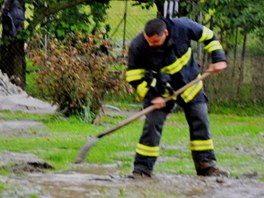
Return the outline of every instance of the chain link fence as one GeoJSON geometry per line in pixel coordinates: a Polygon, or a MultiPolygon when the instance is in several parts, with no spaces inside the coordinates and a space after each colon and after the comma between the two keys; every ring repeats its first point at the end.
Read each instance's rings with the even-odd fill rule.
{"type": "MultiPolygon", "coordinates": [[[[262,64],[264,61],[262,56],[254,57],[247,56],[243,59],[245,60],[243,67],[241,66],[242,62],[238,61],[234,64],[230,58],[228,61],[229,67],[225,73],[216,77],[209,79],[207,83],[208,85],[209,97],[215,100],[230,100],[240,98],[246,98],[250,100],[261,101],[264,97],[263,91],[264,85],[262,64]],[[238,91],[239,81],[239,74],[242,68],[243,70],[243,89],[238,91]]],[[[141,6],[133,6],[134,1],[111,1],[111,7],[107,12],[108,16],[105,23],[110,25],[110,30],[108,33],[108,38],[112,45],[112,49],[117,57],[119,56],[124,57],[126,54],[131,39],[137,35],[143,28],[146,21],[157,16],[157,11],[155,7],[148,10],[139,8],[141,6]]],[[[28,46],[26,51],[26,44],[13,41],[15,44],[8,48],[4,45],[1,44],[1,51],[0,68],[2,72],[7,74],[12,82],[20,86],[24,89],[28,88],[26,83],[30,83],[30,79],[29,74],[32,72],[30,66],[31,64],[27,57],[28,50],[35,48],[43,48],[43,52],[48,47],[45,35],[39,36],[32,38],[34,46],[28,46]]],[[[1,34],[3,28],[1,27],[1,34]]]]}
{"type": "Polygon", "coordinates": [[[120,50],[119,51],[122,55],[122,50],[127,50],[127,47],[132,39],[140,32],[144,29],[144,25],[149,19],[154,18],[156,17],[157,13],[156,7],[152,7],[150,10],[142,9],[138,6],[133,6],[134,2],[132,1],[111,1],[111,7],[108,12],[108,16],[106,22],[106,23],[110,24],[110,26],[109,39],[115,44],[115,48],[120,50]]]}

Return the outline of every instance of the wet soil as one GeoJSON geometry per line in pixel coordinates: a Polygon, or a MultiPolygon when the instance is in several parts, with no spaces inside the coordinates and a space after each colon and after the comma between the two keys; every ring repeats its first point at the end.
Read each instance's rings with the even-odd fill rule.
{"type": "MultiPolygon", "coordinates": [[[[232,178],[210,177],[206,177],[179,175],[156,174],[151,180],[147,178],[139,180],[130,179],[123,175],[118,174],[118,165],[94,165],[84,163],[80,165],[70,165],[72,169],[62,172],[51,171],[40,165],[45,171],[27,171],[23,168],[24,172],[19,174],[14,173],[9,176],[0,176],[0,182],[4,182],[7,187],[0,197],[4,198],[23,197],[28,197],[31,195],[36,195],[43,198],[67,198],[106,197],[127,197],[131,198],[146,197],[172,197],[221,198],[225,197],[236,198],[249,198],[264,197],[264,184],[254,179],[246,178],[232,178]]],[[[36,170],[41,169],[38,166],[36,170]]]]}
{"type": "MultiPolygon", "coordinates": [[[[220,177],[205,177],[182,175],[157,174],[151,179],[147,179],[136,180],[130,179],[125,175],[120,174],[119,169],[119,164],[106,164],[102,165],[85,163],[79,164],[69,164],[69,168],[64,171],[56,171],[46,162],[31,153],[12,153],[7,151],[0,153],[0,166],[5,168],[11,173],[8,175],[0,175],[0,184],[3,183],[5,188],[0,194],[0,198],[26,198],[30,197],[49,198],[79,198],[102,197],[129,197],[127,198],[154,197],[162,198],[179,197],[208,198],[259,198],[264,197],[264,183],[257,180],[260,173],[251,173],[243,175],[239,177],[224,178],[220,177]]],[[[39,123],[28,121],[18,121],[10,122],[0,121],[0,137],[13,136],[21,136],[25,137],[30,136],[43,135],[41,134],[32,134],[30,127],[41,127],[43,123],[39,123]],[[9,133],[5,133],[8,129],[9,133]]]]}

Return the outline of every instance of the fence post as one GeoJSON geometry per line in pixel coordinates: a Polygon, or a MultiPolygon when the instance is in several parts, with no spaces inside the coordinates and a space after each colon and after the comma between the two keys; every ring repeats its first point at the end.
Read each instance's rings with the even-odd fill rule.
{"type": "Polygon", "coordinates": [[[124,53],[126,42],[126,29],[127,15],[128,4],[128,0],[125,1],[125,5],[124,20],[124,24],[123,39],[123,53],[124,53]]]}

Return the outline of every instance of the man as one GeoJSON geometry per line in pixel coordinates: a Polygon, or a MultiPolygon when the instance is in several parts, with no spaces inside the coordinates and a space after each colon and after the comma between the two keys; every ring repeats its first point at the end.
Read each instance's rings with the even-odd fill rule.
{"type": "Polygon", "coordinates": [[[213,73],[218,73],[227,67],[226,62],[225,55],[221,45],[217,39],[213,31],[187,18],[177,18],[175,19],[153,19],[147,22],[145,26],[144,31],[134,38],[130,45],[128,57],[128,68],[126,72],[126,80],[136,89],[139,100],[143,100],[144,106],[154,105],[155,110],[147,115],[141,137],[137,145],[134,163],[133,178],[144,177],[151,177],[155,162],[159,154],[159,145],[162,132],[162,128],[166,117],[173,107],[176,101],[183,109],[189,126],[190,134],[190,143],[192,155],[197,174],[201,176],[228,176],[227,172],[222,170],[217,167],[213,144],[210,133],[207,108],[207,98],[204,93],[202,80],[189,88],[181,94],[173,101],[165,103],[164,98],[173,92],[199,76],[199,66],[195,61],[192,54],[191,43],[192,40],[204,43],[204,49],[212,55],[212,63],[208,70],[213,73]]]}

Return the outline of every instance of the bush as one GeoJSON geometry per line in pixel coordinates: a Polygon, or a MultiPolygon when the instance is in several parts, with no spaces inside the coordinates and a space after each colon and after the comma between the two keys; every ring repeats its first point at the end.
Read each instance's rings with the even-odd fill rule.
{"type": "Polygon", "coordinates": [[[113,64],[116,64],[115,60],[108,52],[108,43],[104,40],[102,34],[93,35],[89,35],[85,38],[80,34],[69,34],[65,40],[61,42],[55,40],[49,41],[49,48],[46,56],[43,51],[37,50],[31,50],[30,55],[29,55],[34,63],[39,65],[39,71],[37,79],[37,84],[42,97],[54,104],[58,105],[60,111],[61,111],[67,116],[79,114],[91,122],[95,119],[95,115],[98,113],[105,95],[110,92],[113,93],[121,91],[127,91],[128,86],[123,78],[123,72],[112,70],[113,64]]]}

